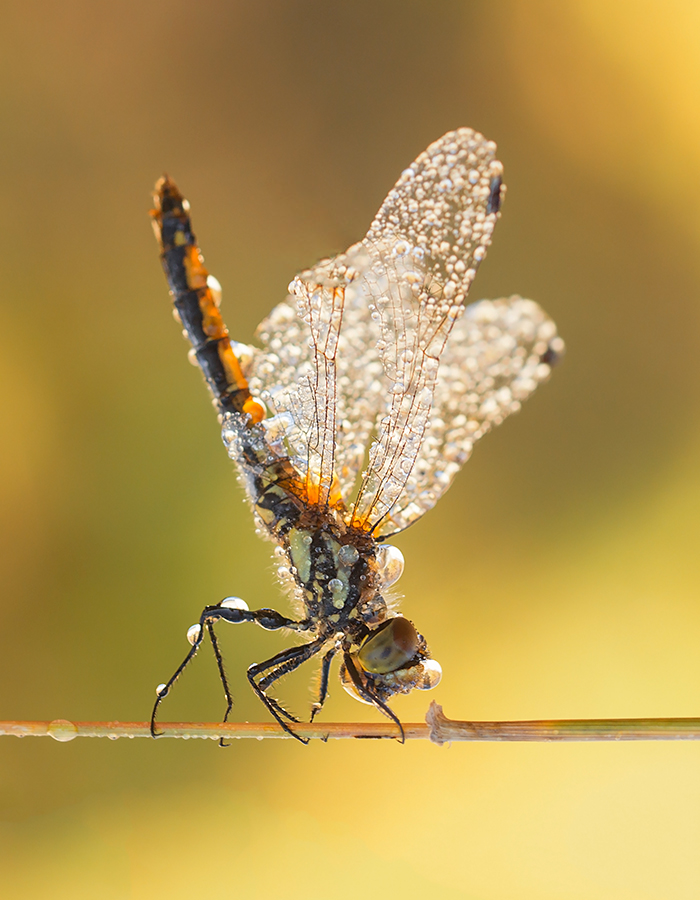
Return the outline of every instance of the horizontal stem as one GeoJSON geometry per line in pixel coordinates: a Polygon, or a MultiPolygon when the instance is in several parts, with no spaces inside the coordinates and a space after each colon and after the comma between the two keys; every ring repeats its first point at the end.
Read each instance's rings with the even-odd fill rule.
{"type": "Polygon", "coordinates": [[[430,739],[439,744],[454,741],[586,742],[597,741],[700,740],[700,718],[639,718],[617,719],[582,719],[476,722],[451,720],[444,716],[441,706],[433,701],[425,718],[430,728],[430,739]]]}
{"type": "MultiPolygon", "coordinates": [[[[454,741],[520,741],[539,742],[566,741],[700,740],[700,718],[665,718],[548,720],[481,722],[451,720],[445,717],[440,706],[432,702],[426,717],[426,723],[408,723],[403,726],[406,739],[431,740],[438,744],[454,741]]],[[[59,741],[69,741],[77,737],[106,737],[112,739],[124,737],[150,737],[149,723],[107,722],[70,722],[66,720],[55,720],[51,722],[23,721],[0,721],[0,735],[29,736],[50,736],[59,741]]],[[[158,729],[162,737],[220,739],[263,738],[290,738],[289,734],[274,722],[260,723],[159,723],[158,729]]],[[[293,726],[298,736],[323,740],[348,738],[365,739],[397,739],[398,733],[394,723],[301,723],[293,726]]]]}

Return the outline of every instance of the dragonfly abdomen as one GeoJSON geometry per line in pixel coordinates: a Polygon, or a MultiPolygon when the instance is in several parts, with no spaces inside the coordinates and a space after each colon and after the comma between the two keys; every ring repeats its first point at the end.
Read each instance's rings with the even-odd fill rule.
{"type": "Polygon", "coordinates": [[[161,260],[171,292],[177,318],[192,346],[195,359],[202,371],[221,415],[231,412],[247,413],[254,423],[264,418],[264,409],[251,395],[247,381],[232,347],[228,332],[218,308],[219,294],[218,283],[210,277],[205,267],[191,227],[188,204],[172,181],[165,176],[156,183],[155,207],[151,212],[154,227],[161,251],[161,260]]]}

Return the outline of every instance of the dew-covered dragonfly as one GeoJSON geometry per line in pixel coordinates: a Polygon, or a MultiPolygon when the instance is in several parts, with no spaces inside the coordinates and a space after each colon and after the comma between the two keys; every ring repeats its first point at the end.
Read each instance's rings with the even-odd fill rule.
{"type": "Polygon", "coordinates": [[[310,720],[320,711],[327,697],[332,660],[339,656],[341,685],[356,699],[372,705],[394,721],[403,740],[401,722],[387,703],[393,695],[434,688],[441,679],[441,668],[413,623],[399,614],[392,589],[403,570],[403,555],[386,540],[411,525],[436,503],[470,455],[475,441],[512,414],[546,377],[565,347],[553,323],[535,302],[517,296],[465,305],[469,288],[491,242],[505,190],[495,144],[469,128],[458,128],[433,143],[403,172],[383,203],[363,241],[295,276],[287,296],[258,327],[259,348],[232,341],[220,313],[221,286],[206,270],[190,224],[188,203],[168,176],[157,182],[152,217],[177,317],[192,345],[191,358],[201,368],[218,409],[224,443],[237,468],[260,533],[274,542],[280,576],[291,598],[292,617],[267,608],[251,609],[237,596],[206,607],[188,632],[191,651],[168,682],[159,686],[150,728],[155,736],[157,709],[208,633],[224,689],[227,721],[233,702],[213,624],[221,620],[236,624],[253,622],[268,630],[287,629],[307,638],[247,670],[252,689],[284,730],[306,743],[293,729],[300,721],[270,693],[274,683],[314,657],[320,657],[320,681],[310,720]]]}

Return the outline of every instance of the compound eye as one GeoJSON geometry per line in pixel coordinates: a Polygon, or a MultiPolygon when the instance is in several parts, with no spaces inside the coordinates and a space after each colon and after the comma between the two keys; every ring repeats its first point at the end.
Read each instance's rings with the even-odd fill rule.
{"type": "Polygon", "coordinates": [[[413,625],[406,619],[402,617],[391,618],[387,625],[368,637],[362,645],[357,654],[358,661],[365,671],[372,674],[387,674],[395,671],[403,667],[415,657],[419,644],[418,635],[413,625]]]}

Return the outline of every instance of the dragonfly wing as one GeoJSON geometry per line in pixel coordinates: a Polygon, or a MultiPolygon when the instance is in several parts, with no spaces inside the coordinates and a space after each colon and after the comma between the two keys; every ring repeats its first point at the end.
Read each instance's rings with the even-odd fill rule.
{"type": "Polygon", "coordinates": [[[464,310],[465,300],[478,266],[485,256],[498,215],[503,191],[501,163],[495,158],[495,144],[467,128],[448,133],[427,148],[402,175],[380,209],[361,246],[370,262],[360,266],[352,289],[363,296],[379,332],[377,351],[382,367],[386,394],[376,421],[376,437],[369,450],[369,460],[353,511],[353,524],[381,535],[383,522],[404,505],[401,501],[417,462],[429,425],[441,356],[453,326],[464,310]]]}
{"type": "Polygon", "coordinates": [[[291,456],[307,478],[307,494],[313,502],[336,504],[349,497],[362,467],[366,448],[382,394],[382,367],[377,354],[378,330],[360,293],[353,288],[358,273],[353,264],[360,265],[365,257],[352,247],[347,253],[330,260],[323,260],[312,269],[300,273],[290,285],[290,295],[259,325],[258,334],[264,348],[255,356],[250,377],[251,388],[270,406],[273,416],[264,422],[271,445],[291,456]]]}
{"type": "Polygon", "coordinates": [[[298,275],[290,285],[290,294],[258,328],[264,348],[253,357],[250,385],[270,405],[273,415],[263,423],[272,446],[292,457],[306,475],[309,500],[324,503],[348,500],[363,464],[368,443],[374,437],[351,515],[354,524],[381,536],[403,529],[435,504],[469,454],[474,441],[516,408],[548,371],[540,346],[554,326],[534,303],[519,298],[475,304],[464,313],[467,293],[491,240],[503,193],[502,166],[495,157],[495,145],[470,129],[459,129],[434,142],[401,176],[380,209],[365,239],[344,253],[298,275]]]}
{"type": "Polygon", "coordinates": [[[405,529],[431,508],[448,488],[457,472],[470,456],[474,443],[509,415],[519,410],[522,403],[550,374],[551,367],[563,352],[564,346],[553,322],[535,302],[517,296],[493,301],[484,300],[468,306],[453,328],[441,358],[430,417],[419,452],[399,500],[374,533],[384,537],[405,529]]]}

